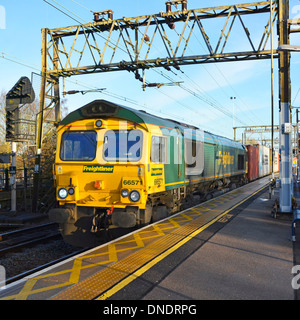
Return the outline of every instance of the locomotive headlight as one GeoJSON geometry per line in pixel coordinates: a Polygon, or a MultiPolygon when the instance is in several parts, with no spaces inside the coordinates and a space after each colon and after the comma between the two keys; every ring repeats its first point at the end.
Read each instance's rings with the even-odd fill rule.
{"type": "Polygon", "coordinates": [[[67,189],[63,188],[60,188],[58,191],[58,197],[62,199],[64,199],[68,196],[68,192],[67,189]]]}
{"type": "Polygon", "coordinates": [[[101,127],[103,123],[102,124],[102,120],[96,120],[95,124],[97,128],[100,128],[101,127]]]}
{"type": "Polygon", "coordinates": [[[129,194],[129,193],[128,189],[122,189],[121,191],[121,195],[123,198],[128,196],[129,194]]]}
{"type": "Polygon", "coordinates": [[[73,189],[72,187],[68,189],[68,193],[71,195],[73,195],[75,191],[74,192],[74,187],[73,189]]]}
{"type": "Polygon", "coordinates": [[[140,199],[140,193],[138,191],[134,190],[132,191],[131,191],[129,195],[129,199],[133,202],[138,202],[140,199]]]}

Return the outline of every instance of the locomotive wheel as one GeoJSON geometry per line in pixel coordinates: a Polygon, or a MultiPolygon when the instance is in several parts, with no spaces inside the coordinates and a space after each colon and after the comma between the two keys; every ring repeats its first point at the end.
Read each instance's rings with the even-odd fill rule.
{"type": "Polygon", "coordinates": [[[147,205],[146,203],[146,208],[144,209],[140,209],[138,225],[143,226],[149,224],[151,220],[153,209],[152,205],[148,203],[147,205]]]}
{"type": "Polygon", "coordinates": [[[165,218],[169,216],[169,212],[166,206],[162,205],[160,206],[156,206],[153,208],[152,221],[155,222],[165,218]]]}

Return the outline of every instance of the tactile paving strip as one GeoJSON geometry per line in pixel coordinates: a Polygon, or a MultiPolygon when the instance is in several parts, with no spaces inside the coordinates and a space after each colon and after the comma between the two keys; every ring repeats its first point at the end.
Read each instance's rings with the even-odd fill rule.
{"type": "Polygon", "coordinates": [[[179,228],[166,235],[162,238],[150,244],[146,247],[132,254],[101,271],[73,286],[67,289],[53,298],[53,299],[72,300],[89,300],[93,299],[106,290],[123,279],[125,277],[131,274],[148,262],[171,247],[190,234],[221,214],[219,212],[214,214],[204,215],[186,225],[179,228]]]}

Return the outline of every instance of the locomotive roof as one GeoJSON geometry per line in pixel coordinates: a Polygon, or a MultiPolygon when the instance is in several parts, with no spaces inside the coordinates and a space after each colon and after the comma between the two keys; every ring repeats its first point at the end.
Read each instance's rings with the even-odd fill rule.
{"type": "Polygon", "coordinates": [[[66,125],[76,121],[91,118],[98,118],[115,117],[145,125],[150,124],[158,125],[164,127],[173,129],[183,127],[193,129],[198,129],[200,128],[183,123],[178,122],[170,119],[167,119],[152,115],[142,110],[136,110],[129,107],[113,103],[109,101],[105,100],[95,100],[72,112],[65,117],[60,123],[62,125],[66,125]]]}
{"type": "MultiPolygon", "coordinates": [[[[157,125],[163,128],[172,129],[178,129],[182,131],[187,128],[196,130],[198,127],[193,126],[173,120],[159,117],[148,113],[142,110],[138,110],[125,106],[101,99],[102,100],[95,100],[72,112],[67,115],[60,123],[60,125],[67,125],[73,122],[77,121],[92,118],[90,119],[113,117],[135,122],[136,123],[144,126],[147,128],[149,124],[157,125]]],[[[243,146],[239,143],[230,139],[206,132],[207,134],[204,140],[210,140],[207,142],[214,143],[218,143],[225,144],[233,146],[237,148],[243,148],[243,146]]]]}

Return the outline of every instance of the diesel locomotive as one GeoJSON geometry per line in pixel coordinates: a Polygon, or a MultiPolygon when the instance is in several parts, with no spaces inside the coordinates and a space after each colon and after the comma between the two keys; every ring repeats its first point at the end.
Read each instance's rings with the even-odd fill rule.
{"type": "Polygon", "coordinates": [[[144,111],[140,111],[104,100],[96,100],[72,112],[62,120],[57,130],[57,151],[53,172],[56,186],[57,208],[51,209],[49,213],[50,220],[59,223],[65,240],[80,247],[82,238],[93,237],[97,231],[107,228],[109,224],[123,228],[145,225],[151,221],[157,221],[180,210],[182,203],[196,194],[204,197],[212,191],[246,182],[247,166],[247,151],[245,146],[235,141],[207,132],[186,124],[152,115],[144,111]]]}

